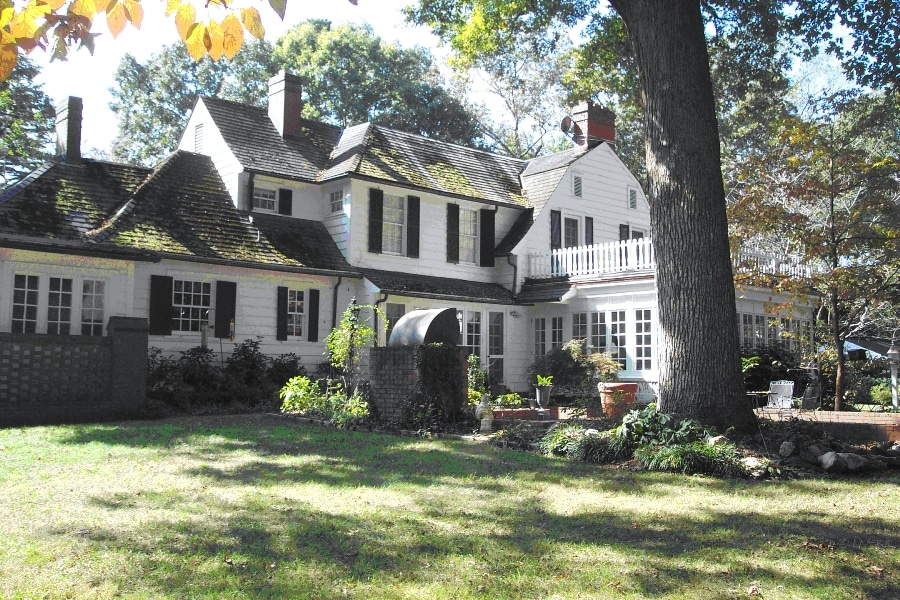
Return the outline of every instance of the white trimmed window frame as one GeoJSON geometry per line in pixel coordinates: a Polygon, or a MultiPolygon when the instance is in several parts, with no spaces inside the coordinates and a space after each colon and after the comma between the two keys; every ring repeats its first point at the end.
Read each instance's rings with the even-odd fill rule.
{"type": "Polygon", "coordinates": [[[330,192],[328,199],[328,209],[327,211],[329,215],[337,215],[345,212],[344,205],[345,196],[343,187],[330,192]]]}
{"type": "Polygon", "coordinates": [[[405,230],[407,226],[406,220],[407,214],[407,198],[403,196],[385,193],[383,197],[382,232],[382,253],[397,256],[405,256],[406,250],[406,241],[405,230]]]}
{"type": "Polygon", "coordinates": [[[303,289],[288,289],[287,322],[287,334],[289,339],[302,340],[306,330],[305,326],[306,320],[306,305],[307,291],[303,289]]]}
{"type": "Polygon", "coordinates": [[[42,334],[67,335],[102,336],[105,329],[107,281],[105,277],[87,276],[83,277],[57,273],[13,272],[13,293],[10,317],[10,331],[42,334]]]}
{"type": "Polygon", "coordinates": [[[252,205],[252,210],[276,214],[278,206],[278,189],[261,186],[254,186],[253,190],[252,205]]]}
{"type": "Polygon", "coordinates": [[[192,279],[185,277],[173,277],[172,309],[179,314],[172,317],[172,334],[189,334],[199,332],[202,324],[208,323],[214,295],[212,282],[192,279]]]}
{"type": "Polygon", "coordinates": [[[479,244],[478,243],[478,212],[477,210],[460,207],[459,212],[459,264],[477,265],[479,244]]]}

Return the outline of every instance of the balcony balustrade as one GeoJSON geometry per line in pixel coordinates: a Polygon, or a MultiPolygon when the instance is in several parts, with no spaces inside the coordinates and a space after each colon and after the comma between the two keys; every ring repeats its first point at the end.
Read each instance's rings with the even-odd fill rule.
{"type": "MultiPolygon", "coordinates": [[[[654,273],[656,265],[654,249],[650,238],[643,238],[585,246],[557,249],[528,256],[528,277],[532,279],[545,279],[566,277],[571,280],[592,279],[608,275],[654,273]]],[[[796,257],[771,255],[751,249],[741,249],[734,262],[736,271],[795,277],[809,277],[812,269],[796,257]]]]}

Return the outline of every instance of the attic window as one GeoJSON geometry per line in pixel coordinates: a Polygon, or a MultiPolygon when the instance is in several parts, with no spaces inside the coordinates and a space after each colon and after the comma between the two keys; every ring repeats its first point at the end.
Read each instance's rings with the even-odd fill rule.
{"type": "Polygon", "coordinates": [[[199,153],[203,152],[203,123],[195,124],[194,133],[194,152],[199,153]]]}
{"type": "Polygon", "coordinates": [[[276,191],[272,189],[254,187],[253,194],[253,208],[273,212],[276,210],[276,191]]]}
{"type": "Polygon", "coordinates": [[[637,209],[637,194],[636,189],[632,188],[628,188],[628,205],[629,209],[637,209]]]}
{"type": "Polygon", "coordinates": [[[579,175],[573,175],[573,195],[577,197],[582,197],[582,177],[579,175]]]}
{"type": "Polygon", "coordinates": [[[338,213],[343,212],[343,189],[338,189],[338,190],[331,192],[329,201],[330,213],[338,213]]]}

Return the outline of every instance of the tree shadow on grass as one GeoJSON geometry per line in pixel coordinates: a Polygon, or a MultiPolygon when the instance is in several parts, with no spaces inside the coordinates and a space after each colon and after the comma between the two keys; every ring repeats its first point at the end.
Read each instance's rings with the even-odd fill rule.
{"type": "Polygon", "coordinates": [[[744,597],[750,585],[757,585],[765,597],[815,596],[884,599],[900,597],[900,535],[894,523],[884,519],[845,518],[835,524],[833,515],[819,513],[775,515],[701,511],[691,515],[668,515],[649,521],[645,515],[613,508],[568,516],[550,512],[535,499],[511,500],[501,511],[462,504],[431,509],[427,498],[418,499],[420,510],[385,510],[338,515],[295,501],[270,504],[258,496],[240,503],[218,501],[200,518],[153,522],[139,532],[93,530],[85,543],[133,557],[132,571],[118,574],[122,587],[135,577],[154,590],[173,596],[215,597],[219,594],[241,592],[251,597],[336,597],[342,587],[363,598],[368,585],[381,581],[377,598],[393,588],[401,598],[405,589],[422,589],[437,583],[458,592],[457,597],[521,598],[555,594],[569,598],[585,590],[602,593],[588,597],[686,597],[723,598],[744,597]]]}

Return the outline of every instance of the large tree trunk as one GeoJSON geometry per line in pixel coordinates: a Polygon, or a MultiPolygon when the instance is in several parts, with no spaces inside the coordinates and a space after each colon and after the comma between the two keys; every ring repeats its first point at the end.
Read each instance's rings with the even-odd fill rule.
{"type": "Polygon", "coordinates": [[[841,333],[840,320],[840,304],[837,291],[833,286],[829,294],[831,314],[832,339],[836,354],[835,386],[834,403],[834,411],[843,411],[844,388],[845,370],[844,339],[841,333]]]}
{"type": "Polygon", "coordinates": [[[664,412],[692,418],[721,429],[733,426],[746,431],[754,425],[754,415],[744,393],[741,376],[735,295],[727,232],[726,209],[713,90],[699,0],[611,0],[625,23],[640,72],[644,109],[647,165],[650,182],[652,232],[656,255],[659,310],[659,337],[661,344],[659,409],[664,412]]]}

